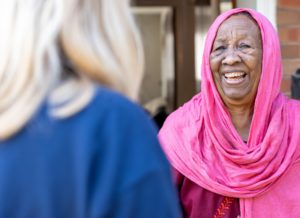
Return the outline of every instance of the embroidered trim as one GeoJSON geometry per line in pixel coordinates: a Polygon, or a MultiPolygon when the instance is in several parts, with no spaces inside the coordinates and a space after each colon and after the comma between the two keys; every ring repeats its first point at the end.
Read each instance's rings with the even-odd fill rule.
{"type": "Polygon", "coordinates": [[[228,211],[234,200],[233,198],[228,197],[224,197],[224,198],[216,212],[214,216],[214,218],[221,218],[225,215],[226,211],[228,211]]]}

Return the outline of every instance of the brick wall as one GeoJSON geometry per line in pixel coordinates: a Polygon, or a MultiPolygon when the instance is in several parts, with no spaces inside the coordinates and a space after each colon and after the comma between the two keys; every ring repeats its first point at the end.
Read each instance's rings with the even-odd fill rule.
{"type": "Polygon", "coordinates": [[[294,74],[297,69],[300,68],[300,0],[277,0],[277,23],[278,31],[280,39],[283,62],[283,79],[281,89],[286,95],[290,96],[291,88],[291,75],[294,74]]]}

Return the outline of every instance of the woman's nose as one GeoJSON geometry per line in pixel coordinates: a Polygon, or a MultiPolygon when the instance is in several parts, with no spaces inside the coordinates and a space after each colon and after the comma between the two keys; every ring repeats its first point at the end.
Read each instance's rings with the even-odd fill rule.
{"type": "Polygon", "coordinates": [[[236,50],[234,49],[230,49],[232,48],[228,49],[222,61],[222,64],[229,65],[233,65],[233,64],[241,62],[241,59],[239,55],[238,55],[236,50]]]}

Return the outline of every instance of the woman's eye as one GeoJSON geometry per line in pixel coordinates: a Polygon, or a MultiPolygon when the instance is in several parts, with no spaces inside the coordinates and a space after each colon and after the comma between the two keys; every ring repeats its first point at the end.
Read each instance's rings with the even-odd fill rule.
{"type": "Polygon", "coordinates": [[[238,46],[243,49],[250,48],[250,45],[243,43],[238,46]]]}
{"type": "Polygon", "coordinates": [[[226,49],[226,47],[224,46],[219,46],[215,48],[215,51],[220,51],[226,49]]]}

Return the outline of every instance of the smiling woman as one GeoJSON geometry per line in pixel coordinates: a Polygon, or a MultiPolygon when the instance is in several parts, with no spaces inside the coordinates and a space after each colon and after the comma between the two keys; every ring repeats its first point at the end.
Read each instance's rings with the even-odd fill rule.
{"type": "Polygon", "coordinates": [[[280,46],[277,34],[269,21],[262,15],[252,9],[232,9],[219,16],[211,26],[207,35],[202,63],[202,91],[188,102],[170,115],[159,133],[159,137],[166,153],[174,169],[175,179],[185,217],[195,218],[199,217],[204,218],[214,217],[233,218],[240,216],[244,218],[271,217],[298,217],[300,213],[300,186],[297,177],[300,173],[300,122],[300,105],[298,101],[290,100],[279,92],[282,74],[280,46]]]}

